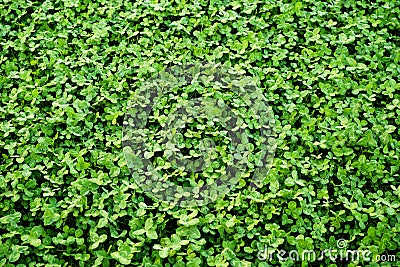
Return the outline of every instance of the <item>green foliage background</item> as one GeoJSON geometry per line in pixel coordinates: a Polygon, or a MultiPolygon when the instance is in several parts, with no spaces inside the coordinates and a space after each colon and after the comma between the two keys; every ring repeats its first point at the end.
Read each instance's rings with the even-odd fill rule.
{"type": "Polygon", "coordinates": [[[400,266],[400,221],[399,142],[400,2],[394,0],[382,1],[274,1],[249,0],[241,1],[155,1],[56,0],[50,1],[2,0],[0,4],[0,199],[0,266],[189,266],[400,266]],[[256,79],[276,116],[277,148],[274,163],[262,189],[250,193],[245,181],[221,200],[203,207],[188,209],[167,206],[151,201],[133,181],[122,153],[121,141],[124,110],[129,97],[142,82],[167,66],[198,60],[227,63],[256,79]],[[288,250],[313,249],[317,251],[336,247],[336,240],[347,239],[349,249],[370,250],[373,255],[396,254],[397,262],[379,263],[336,262],[329,259],[312,263],[265,261],[257,259],[257,252],[265,246],[288,250]]]}

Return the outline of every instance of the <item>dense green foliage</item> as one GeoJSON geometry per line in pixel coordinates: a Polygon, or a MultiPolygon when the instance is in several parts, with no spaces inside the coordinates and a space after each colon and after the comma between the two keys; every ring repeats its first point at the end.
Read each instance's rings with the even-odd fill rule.
{"type": "Polygon", "coordinates": [[[399,180],[400,68],[400,2],[393,0],[368,2],[364,0],[302,1],[249,0],[239,1],[211,0],[184,1],[60,0],[51,1],[1,0],[0,5],[0,223],[0,266],[116,266],[126,264],[134,266],[301,266],[300,262],[261,261],[256,255],[264,246],[287,250],[322,250],[337,247],[337,240],[346,239],[350,249],[369,250],[374,255],[396,255],[397,262],[346,262],[327,259],[313,263],[302,262],[307,266],[400,266],[400,184],[399,180]],[[243,178],[226,197],[204,206],[195,208],[172,207],[151,200],[135,182],[128,168],[122,149],[122,125],[128,99],[145,80],[166,67],[199,60],[227,64],[255,80],[272,108],[276,121],[277,147],[274,161],[261,189],[250,190],[243,178]]]}
{"type": "Polygon", "coordinates": [[[124,155],[132,175],[138,185],[157,201],[161,201],[168,205],[185,207],[202,206],[214,201],[226,194],[241,181],[253,187],[263,187],[263,182],[272,164],[276,147],[276,135],[274,131],[274,116],[262,92],[251,78],[238,74],[236,69],[219,64],[208,63],[192,63],[169,68],[155,75],[141,85],[128,102],[124,124],[123,139],[124,155]]]}

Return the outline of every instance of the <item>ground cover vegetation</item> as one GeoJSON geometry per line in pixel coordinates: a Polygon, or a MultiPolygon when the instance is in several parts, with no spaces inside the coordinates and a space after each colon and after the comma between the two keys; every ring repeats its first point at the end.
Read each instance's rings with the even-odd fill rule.
{"type": "MultiPolygon", "coordinates": [[[[272,1],[250,0],[236,1],[214,0],[175,1],[69,0],[41,1],[19,0],[1,0],[0,8],[0,266],[189,266],[400,266],[400,181],[399,177],[400,71],[400,2],[393,0],[272,1]],[[276,138],[275,158],[261,188],[250,188],[245,177],[225,196],[207,205],[185,208],[163,204],[150,198],[134,180],[124,158],[122,141],[124,116],[129,98],[146,80],[164,68],[198,61],[218,63],[234,68],[239,74],[250,77],[261,90],[274,114],[276,138]],[[337,249],[338,240],[346,240],[346,249],[370,251],[372,260],[383,255],[396,255],[396,261],[343,261],[327,257],[322,260],[285,261],[260,259],[257,254],[266,247],[288,251],[337,249]]],[[[207,128],[198,121],[191,125],[193,136],[181,136],[187,154],[200,153],[186,144],[196,143],[196,132],[207,128]]],[[[172,105],[167,98],[160,102],[153,119],[158,121],[172,105]]],[[[208,172],[211,177],[219,167],[218,162],[208,172]]],[[[161,162],[163,156],[149,155],[154,161],[161,162]]],[[[218,146],[228,145],[222,140],[215,140],[218,146]]],[[[257,146],[249,144],[246,148],[257,150],[257,146]]]]}

